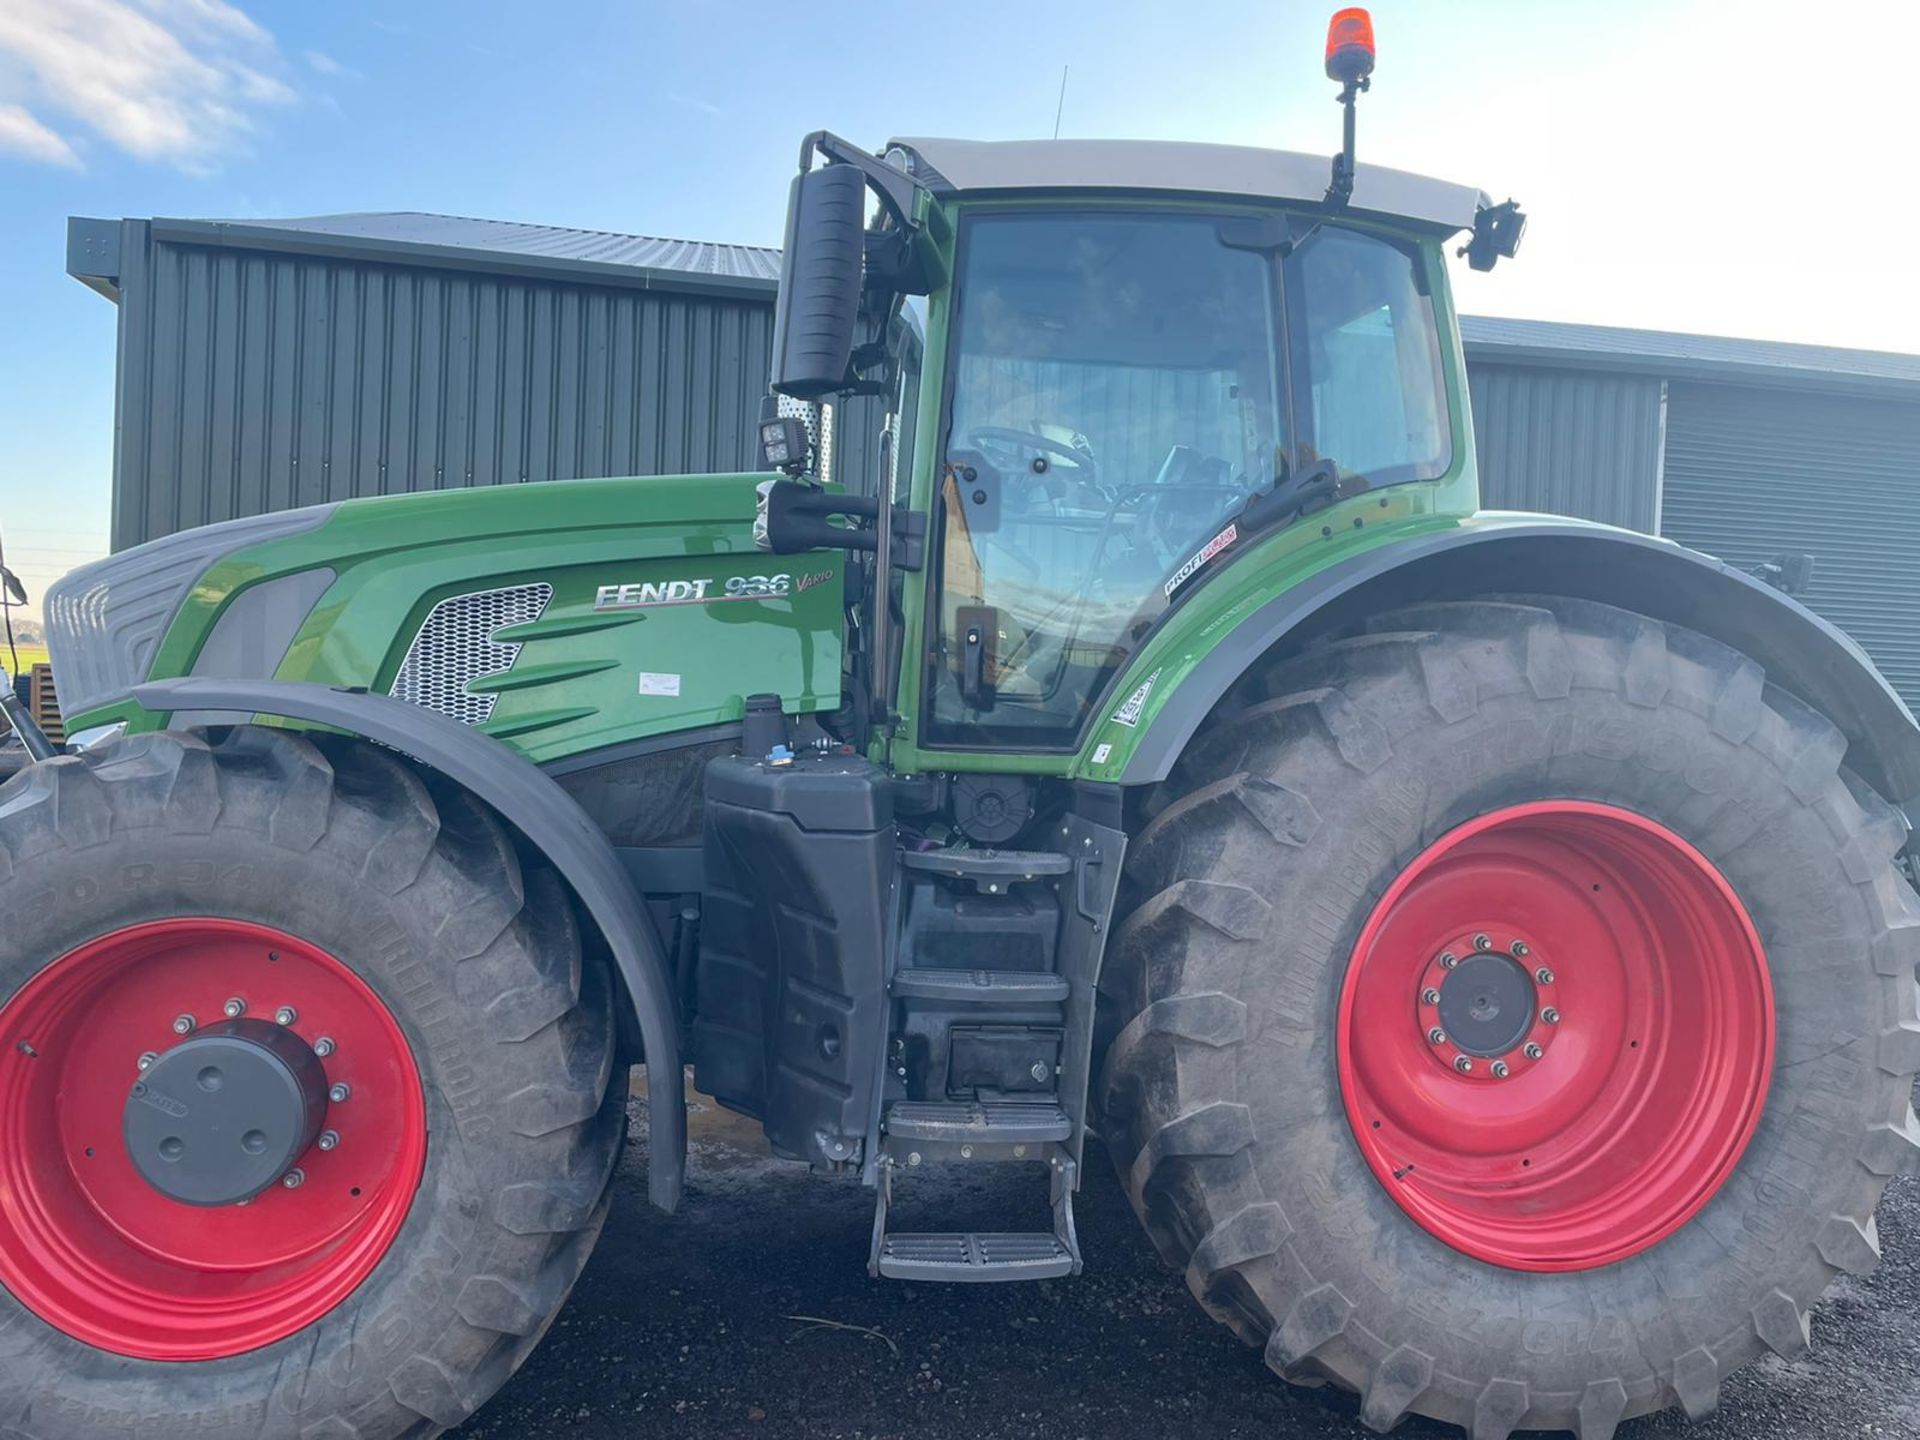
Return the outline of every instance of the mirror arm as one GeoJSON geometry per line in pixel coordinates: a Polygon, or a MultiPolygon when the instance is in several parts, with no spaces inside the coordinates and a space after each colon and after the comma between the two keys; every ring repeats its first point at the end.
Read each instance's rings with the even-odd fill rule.
{"type": "Polygon", "coordinates": [[[920,229],[915,213],[918,196],[926,189],[920,182],[895,166],[826,130],[810,133],[802,143],[799,167],[802,172],[811,169],[816,155],[823,156],[831,163],[848,163],[863,172],[900,231],[911,233],[920,229]]]}

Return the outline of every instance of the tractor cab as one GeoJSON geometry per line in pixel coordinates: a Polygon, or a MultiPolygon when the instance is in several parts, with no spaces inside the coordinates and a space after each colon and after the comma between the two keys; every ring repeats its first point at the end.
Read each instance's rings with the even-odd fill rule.
{"type": "Polygon", "coordinates": [[[810,137],[792,196],[767,438],[791,478],[771,484],[763,542],[776,551],[842,541],[874,550],[876,593],[893,599],[867,623],[865,673],[876,721],[910,765],[947,752],[1068,755],[1079,751],[1129,661],[1170,612],[1267,533],[1344,499],[1393,491],[1401,509],[1471,512],[1474,481],[1462,364],[1447,290],[1445,240],[1509,212],[1478,191],[1372,166],[1348,166],[1348,197],[1334,205],[1324,158],[1239,147],[1156,142],[895,140],[878,158],[825,133],[810,137]],[[826,415],[862,393],[889,400],[884,476],[821,473],[826,415]],[[842,487],[876,523],[839,535],[781,520],[834,505],[814,490],[825,481],[842,487]],[[863,233],[844,223],[854,205],[872,210],[863,233]],[[912,533],[911,554],[877,538],[912,533]]]}

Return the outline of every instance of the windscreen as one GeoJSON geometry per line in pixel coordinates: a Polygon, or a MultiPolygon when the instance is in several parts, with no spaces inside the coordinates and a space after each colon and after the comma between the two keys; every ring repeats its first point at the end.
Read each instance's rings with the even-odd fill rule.
{"type": "Polygon", "coordinates": [[[1445,413],[1431,309],[1416,286],[1414,257],[1367,235],[1321,229],[1292,255],[1225,243],[1232,227],[1215,214],[1085,212],[975,215],[962,227],[948,417],[935,503],[940,533],[939,612],[926,737],[932,744],[1032,748],[1074,744],[1096,698],[1169,601],[1177,577],[1254,495],[1274,488],[1304,459],[1325,454],[1346,468],[1377,467],[1383,484],[1445,470],[1445,413]],[[1291,335],[1282,294],[1314,294],[1291,335]]]}

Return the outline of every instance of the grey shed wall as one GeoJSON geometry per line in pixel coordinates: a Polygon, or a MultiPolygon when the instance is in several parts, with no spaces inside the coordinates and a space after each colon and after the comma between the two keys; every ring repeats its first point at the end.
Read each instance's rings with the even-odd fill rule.
{"type": "Polygon", "coordinates": [[[1658,531],[1664,382],[1657,376],[1475,362],[1469,353],[1468,372],[1484,507],[1570,514],[1651,533],[1658,531]]]}
{"type": "MultiPolygon", "coordinates": [[[[456,268],[178,242],[154,235],[152,221],[120,224],[118,377],[112,548],[214,521],[343,498],[559,478],[758,469],[754,427],[769,365],[772,288],[734,284],[730,294],[456,268]]],[[[863,429],[878,424],[872,404],[841,417],[842,460],[853,467],[876,463],[863,429]]]]}

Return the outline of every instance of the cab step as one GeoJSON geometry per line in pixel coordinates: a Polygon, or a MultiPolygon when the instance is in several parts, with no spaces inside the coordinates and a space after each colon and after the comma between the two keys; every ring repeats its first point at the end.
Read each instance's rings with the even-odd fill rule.
{"type": "Polygon", "coordinates": [[[1066,1002],[1070,993],[1069,983],[1064,976],[1042,971],[996,970],[969,970],[922,967],[901,969],[894,977],[892,991],[895,997],[957,1003],[1023,1005],[1066,1002]]]}
{"type": "Polygon", "coordinates": [[[1068,874],[1074,863],[1068,855],[1052,851],[1019,851],[952,847],[925,851],[901,851],[901,862],[904,868],[950,879],[967,880],[992,887],[1068,874]]]}
{"type": "Polygon", "coordinates": [[[1054,1279],[1079,1274],[1083,1268],[1072,1202],[1078,1167],[1063,1154],[1053,1151],[1047,1160],[1053,1225],[1050,1232],[889,1232],[893,1182],[898,1163],[890,1156],[883,1157],[878,1167],[877,1194],[868,1270],[876,1278],[939,1282],[986,1283],[1054,1279]]]}
{"type": "Polygon", "coordinates": [[[1072,1252],[1052,1232],[955,1233],[897,1233],[883,1236],[877,1263],[879,1277],[907,1280],[972,1283],[1059,1278],[1074,1274],[1078,1263],[1072,1252]]]}
{"type": "Polygon", "coordinates": [[[897,1101],[885,1111],[884,1130],[890,1140],[985,1145],[1033,1145],[1063,1142],[1072,1137],[1072,1119],[1055,1103],[897,1101]]]}

